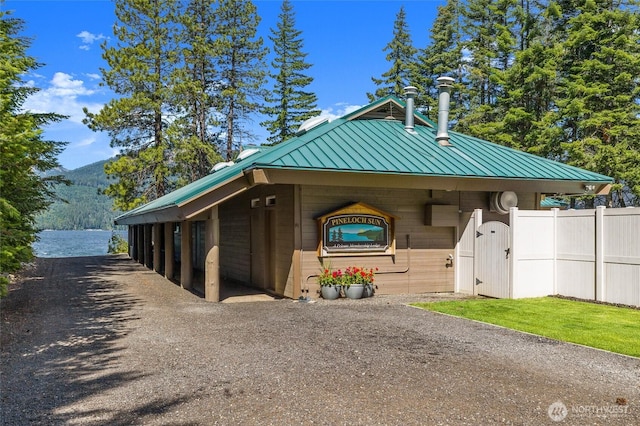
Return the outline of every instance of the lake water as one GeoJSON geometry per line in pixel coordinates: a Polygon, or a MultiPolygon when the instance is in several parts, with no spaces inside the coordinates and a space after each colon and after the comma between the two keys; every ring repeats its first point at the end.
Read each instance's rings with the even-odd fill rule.
{"type": "MultiPolygon", "coordinates": [[[[108,244],[111,237],[112,231],[100,230],[67,230],[63,231],[53,230],[45,230],[38,234],[39,240],[33,244],[34,251],[37,257],[48,258],[105,255],[108,253],[108,244]]],[[[116,233],[126,239],[127,235],[127,231],[116,231],[116,233]]]]}

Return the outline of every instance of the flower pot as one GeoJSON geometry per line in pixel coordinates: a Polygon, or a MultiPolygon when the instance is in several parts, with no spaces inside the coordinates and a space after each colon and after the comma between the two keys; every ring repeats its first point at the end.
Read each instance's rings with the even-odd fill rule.
{"type": "Polygon", "coordinates": [[[361,297],[365,298],[368,297],[372,297],[374,294],[374,288],[372,283],[369,283],[364,285],[363,296],[361,297]]]}
{"type": "Polygon", "coordinates": [[[338,298],[340,296],[341,286],[337,285],[323,285],[325,286],[321,286],[321,294],[323,299],[330,300],[334,300],[338,298]]]}
{"type": "Polygon", "coordinates": [[[364,284],[352,284],[344,287],[344,292],[346,297],[352,299],[359,299],[363,297],[364,288],[364,284]]]}

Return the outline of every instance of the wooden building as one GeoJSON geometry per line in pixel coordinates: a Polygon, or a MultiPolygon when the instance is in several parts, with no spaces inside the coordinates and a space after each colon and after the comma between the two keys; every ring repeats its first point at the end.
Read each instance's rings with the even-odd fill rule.
{"type": "Polygon", "coordinates": [[[569,166],[447,130],[449,80],[442,81],[439,120],[436,124],[413,110],[414,88],[408,88],[406,101],[389,96],[331,122],[316,118],[302,125],[296,137],[275,147],[248,148],[233,162],[218,164],[210,175],[116,218],[116,223],[129,226],[130,256],[188,288],[200,284],[206,300],[218,301],[221,281],[228,285],[240,283],[290,298],[318,297],[316,277],[323,267],[344,268],[350,265],[379,268],[376,275],[377,293],[453,292],[468,287],[469,275],[457,272],[461,235],[475,209],[483,209],[482,220],[508,222],[509,208],[538,209],[543,195],[607,193],[612,178],[569,166]]]}

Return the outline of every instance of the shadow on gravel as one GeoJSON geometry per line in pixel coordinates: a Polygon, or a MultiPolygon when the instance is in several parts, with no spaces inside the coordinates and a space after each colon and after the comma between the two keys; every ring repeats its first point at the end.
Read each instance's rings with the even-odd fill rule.
{"type": "Polygon", "coordinates": [[[0,302],[2,343],[1,384],[2,417],[0,421],[5,425],[42,424],[57,424],[78,421],[91,424],[128,424],[145,413],[161,413],[182,402],[178,399],[173,401],[157,400],[141,405],[138,412],[105,413],[69,411],[64,408],[88,397],[106,394],[112,389],[125,385],[142,377],[141,373],[123,367],[120,363],[120,355],[125,349],[122,340],[135,325],[141,301],[127,294],[113,275],[132,273],[136,267],[116,256],[58,259],[38,259],[35,267],[24,280],[8,297],[0,302]]]}

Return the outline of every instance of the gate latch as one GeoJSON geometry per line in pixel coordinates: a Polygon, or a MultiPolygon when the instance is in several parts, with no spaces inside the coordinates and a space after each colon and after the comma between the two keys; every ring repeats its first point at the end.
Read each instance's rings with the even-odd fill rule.
{"type": "Polygon", "coordinates": [[[505,251],[506,255],[506,259],[510,258],[509,257],[510,252],[510,248],[507,248],[505,251]]]}

